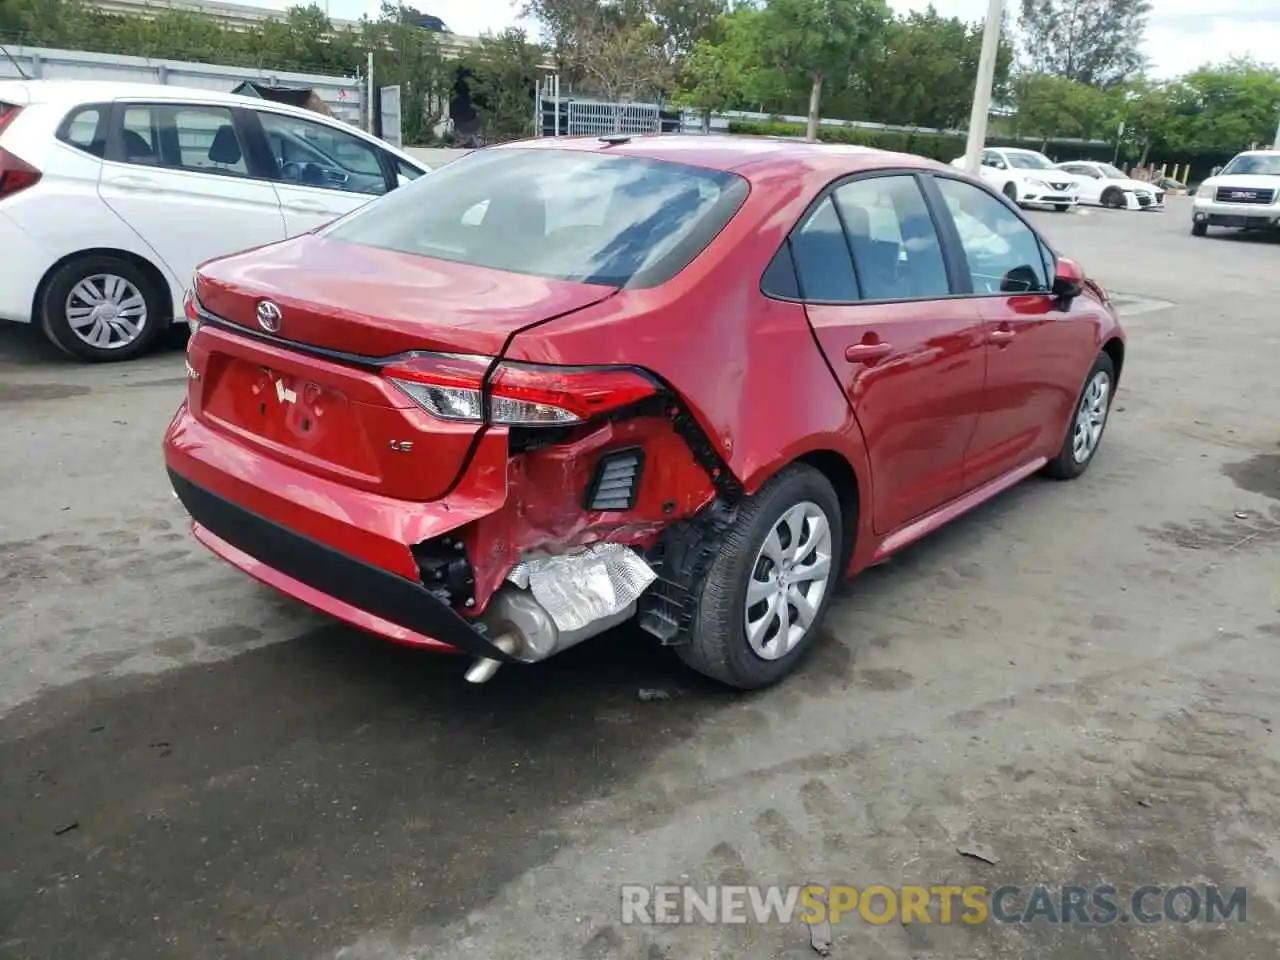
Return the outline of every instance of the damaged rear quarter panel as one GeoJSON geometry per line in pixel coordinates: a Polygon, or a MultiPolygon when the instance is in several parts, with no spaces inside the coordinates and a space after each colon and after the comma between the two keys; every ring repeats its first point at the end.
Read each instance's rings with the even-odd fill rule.
{"type": "Polygon", "coordinates": [[[508,463],[506,502],[498,510],[470,524],[462,535],[475,575],[475,612],[482,611],[514,565],[528,552],[538,550],[554,554],[598,539],[645,547],[669,524],[694,515],[714,498],[714,484],[667,419],[658,415],[580,427],[562,442],[513,455],[508,463]],[[636,447],[642,448],[644,459],[635,508],[621,512],[588,511],[584,504],[601,454],[636,447]]]}
{"type": "MultiPolygon", "coordinates": [[[[803,305],[766,298],[760,289],[761,276],[808,202],[825,183],[825,174],[802,179],[791,164],[775,169],[739,170],[751,179],[752,193],[736,217],[684,271],[658,288],[624,290],[605,301],[517,334],[505,356],[510,359],[540,363],[633,365],[655,373],[676,391],[747,494],[755,493],[773,474],[802,456],[819,451],[835,452],[848,463],[857,479],[862,502],[870,503],[871,479],[862,433],[843,389],[814,340],[803,305]]],[[[870,544],[869,511],[861,511],[857,523],[857,545],[870,544]]]]}

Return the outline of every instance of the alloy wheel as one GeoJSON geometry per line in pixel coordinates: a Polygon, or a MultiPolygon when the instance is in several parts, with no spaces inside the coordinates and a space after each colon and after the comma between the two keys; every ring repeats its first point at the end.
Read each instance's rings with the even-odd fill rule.
{"type": "Polygon", "coordinates": [[[746,638],[752,651],[764,660],[777,660],[795,648],[805,637],[816,619],[826,593],[833,559],[831,525],[823,508],[811,501],[803,501],[788,508],[773,525],[757,553],[746,592],[744,618],[746,638]]]}

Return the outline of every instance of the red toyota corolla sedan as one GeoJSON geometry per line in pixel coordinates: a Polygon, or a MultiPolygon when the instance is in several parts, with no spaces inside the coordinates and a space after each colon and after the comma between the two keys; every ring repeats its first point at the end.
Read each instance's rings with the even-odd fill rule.
{"type": "Polygon", "coordinates": [[[728,137],[608,137],[515,144],[475,152],[309,235],[205,263],[190,295],[189,391],[163,442],[172,483],[207,548],[254,577],[333,616],[395,641],[472,656],[468,680],[485,681],[500,664],[537,662],[631,617],[695,669],[737,688],[760,688],[788,675],[811,646],[840,575],[854,575],[1033,473],[1078,477],[1095,457],[1125,358],[1124,334],[1104,292],[983,183],[931,160],[867,149],[728,137]]]}

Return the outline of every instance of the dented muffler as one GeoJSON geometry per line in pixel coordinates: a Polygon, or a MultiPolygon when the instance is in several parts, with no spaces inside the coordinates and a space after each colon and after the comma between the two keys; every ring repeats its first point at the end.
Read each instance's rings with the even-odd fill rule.
{"type": "MultiPolygon", "coordinates": [[[[526,663],[538,662],[627,621],[636,613],[638,596],[657,578],[653,570],[635,550],[622,544],[598,543],[566,554],[531,554],[518,563],[507,576],[507,582],[494,594],[481,619],[498,649],[526,663]]],[[[468,670],[465,678],[472,683],[484,683],[495,674],[501,662],[479,657],[468,670]]]]}

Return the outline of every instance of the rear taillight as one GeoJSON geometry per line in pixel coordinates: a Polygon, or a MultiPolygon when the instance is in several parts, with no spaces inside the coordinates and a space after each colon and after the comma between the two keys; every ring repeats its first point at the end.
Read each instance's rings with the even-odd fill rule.
{"type": "Polygon", "coordinates": [[[582,423],[657,395],[658,387],[653,381],[634,369],[613,367],[563,367],[504,362],[499,365],[489,382],[487,411],[482,390],[485,374],[492,362],[492,358],[449,354],[421,354],[385,367],[383,373],[422,408],[439,419],[467,422],[487,422],[509,426],[555,426],[582,423]]]}
{"type": "Polygon", "coordinates": [[[15,105],[4,103],[0,103],[0,134],[16,119],[22,108],[15,105]]]}
{"type": "Polygon", "coordinates": [[[36,184],[41,178],[41,172],[20,158],[0,147],[0,201],[36,184]]]}
{"type": "Polygon", "coordinates": [[[200,316],[193,290],[187,290],[185,295],[184,304],[184,314],[191,334],[195,334],[199,326],[200,320],[200,316]]]}

